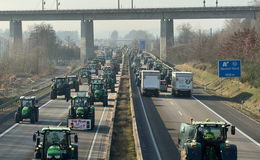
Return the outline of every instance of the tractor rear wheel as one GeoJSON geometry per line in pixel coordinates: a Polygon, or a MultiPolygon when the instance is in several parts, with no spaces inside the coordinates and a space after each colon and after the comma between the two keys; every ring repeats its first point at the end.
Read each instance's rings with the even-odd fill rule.
{"type": "Polygon", "coordinates": [[[19,113],[16,112],[15,115],[15,123],[19,123],[20,121],[20,117],[19,113]]]}
{"type": "Polygon", "coordinates": [[[57,97],[56,92],[52,90],[50,96],[51,99],[56,99],[57,97]]]}
{"type": "Polygon", "coordinates": [[[30,123],[33,124],[35,123],[36,118],[35,114],[32,113],[30,119],[30,123]]]}

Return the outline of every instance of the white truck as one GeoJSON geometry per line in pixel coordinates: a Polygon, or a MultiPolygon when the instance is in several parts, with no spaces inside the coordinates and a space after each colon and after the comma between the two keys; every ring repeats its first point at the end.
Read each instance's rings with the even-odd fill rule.
{"type": "Polygon", "coordinates": [[[152,96],[151,95],[159,96],[160,86],[160,76],[161,76],[159,71],[151,70],[142,70],[141,73],[141,91],[142,95],[152,96]]]}
{"type": "Polygon", "coordinates": [[[193,87],[193,73],[191,72],[172,72],[172,95],[176,96],[183,95],[191,96],[193,87]]]}

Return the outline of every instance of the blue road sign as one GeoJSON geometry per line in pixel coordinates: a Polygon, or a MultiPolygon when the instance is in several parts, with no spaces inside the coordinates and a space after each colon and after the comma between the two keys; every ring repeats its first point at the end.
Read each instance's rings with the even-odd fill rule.
{"type": "Polygon", "coordinates": [[[241,77],[241,61],[239,60],[222,60],[218,61],[218,76],[221,78],[226,78],[241,77]]]}
{"type": "Polygon", "coordinates": [[[145,50],[145,40],[140,40],[140,50],[143,50],[141,51],[145,50]]]}

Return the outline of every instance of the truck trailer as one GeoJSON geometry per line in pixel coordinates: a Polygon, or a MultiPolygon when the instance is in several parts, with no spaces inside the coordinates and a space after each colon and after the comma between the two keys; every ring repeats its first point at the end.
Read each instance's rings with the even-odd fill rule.
{"type": "Polygon", "coordinates": [[[160,73],[159,71],[151,70],[142,70],[141,73],[141,91],[142,95],[153,96],[151,95],[158,96],[159,96],[160,86],[160,73]]]}
{"type": "Polygon", "coordinates": [[[192,95],[193,83],[193,73],[191,72],[172,72],[172,95],[174,96],[185,95],[190,96],[192,95]]]}

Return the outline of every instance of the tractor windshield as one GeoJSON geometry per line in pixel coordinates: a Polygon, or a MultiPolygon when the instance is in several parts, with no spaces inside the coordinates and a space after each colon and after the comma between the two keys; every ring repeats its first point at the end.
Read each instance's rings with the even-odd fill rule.
{"type": "Polygon", "coordinates": [[[61,147],[62,148],[67,147],[65,146],[69,146],[68,145],[67,133],[64,131],[46,131],[46,133],[44,137],[44,139],[46,150],[51,146],[53,145],[57,145],[61,147]]]}
{"type": "Polygon", "coordinates": [[[93,89],[96,90],[102,90],[104,88],[103,85],[104,84],[95,84],[94,86],[93,84],[93,89]]]}
{"type": "Polygon", "coordinates": [[[21,100],[22,107],[32,107],[32,100],[21,100]]]}
{"type": "Polygon", "coordinates": [[[217,126],[205,126],[203,127],[199,127],[198,129],[198,133],[199,139],[204,140],[218,141],[223,139],[222,130],[222,128],[217,126]]]}
{"type": "Polygon", "coordinates": [[[56,79],[56,81],[57,85],[61,85],[65,83],[65,78],[60,78],[56,79]]]}
{"type": "Polygon", "coordinates": [[[75,77],[69,77],[68,80],[71,81],[76,81],[78,79],[75,77]]]}
{"type": "Polygon", "coordinates": [[[74,106],[77,107],[86,107],[88,104],[88,98],[86,97],[78,97],[74,99],[74,106]]]}

